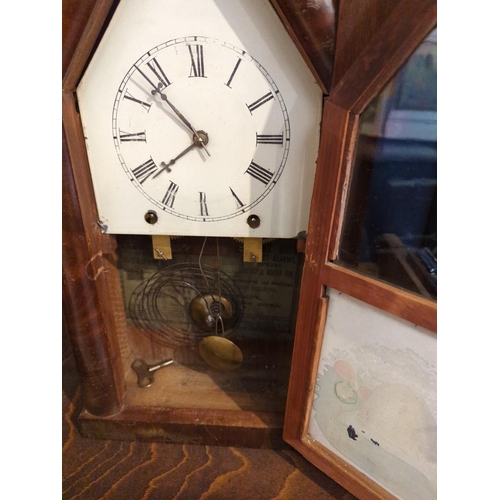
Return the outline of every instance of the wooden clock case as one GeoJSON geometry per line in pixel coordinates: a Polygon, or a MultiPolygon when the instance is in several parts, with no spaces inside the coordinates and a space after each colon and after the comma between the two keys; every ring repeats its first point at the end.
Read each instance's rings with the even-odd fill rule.
{"type": "MultiPolygon", "coordinates": [[[[63,244],[64,311],[81,379],[84,410],[79,418],[80,430],[84,436],[126,439],[157,439],[165,441],[260,447],[283,446],[282,433],[292,342],[273,341],[253,347],[245,344],[246,359],[255,358],[260,366],[246,377],[240,373],[240,380],[257,378],[247,388],[244,383],[229,389],[230,397],[219,387],[231,385],[231,375],[203,374],[195,369],[174,375],[175,367],[168,382],[158,382],[164,373],[155,374],[156,383],[146,390],[139,388],[131,365],[134,358],[141,357],[151,363],[172,357],[173,350],[160,346],[152,347],[128,323],[118,267],[120,237],[103,234],[99,226],[77,102],[76,87],[118,2],[96,1],[91,7],[87,2],[67,2],[65,18],[67,48],[64,62],[63,95],[63,211],[64,215],[63,244]],[[280,386],[279,392],[261,391],[266,379],[280,386]],[[268,376],[278,357],[286,360],[268,376]]],[[[307,19],[298,17],[299,9],[290,2],[276,2],[275,6],[325,93],[332,65],[334,24],[331,9],[312,10],[307,19]],[[308,39],[308,44],[298,41],[308,39]]],[[[221,240],[221,254],[232,256],[236,254],[233,240],[221,240]]],[[[199,252],[201,238],[191,238],[188,244],[199,252]]],[[[176,359],[190,356],[176,351],[176,359]]],[[[210,255],[210,241],[204,253],[210,255]]]]}
{"type": "Polygon", "coordinates": [[[272,3],[325,94],[320,146],[306,246],[286,409],[225,408],[201,404],[196,407],[158,405],[154,397],[139,396],[130,372],[132,357],[117,264],[117,238],[102,233],[98,220],[75,93],[76,87],[117,2],[102,0],[91,2],[68,0],[63,6],[64,40],[63,63],[63,302],[65,317],[81,382],[84,409],[78,420],[83,436],[102,438],[159,440],[173,442],[256,447],[279,447],[288,442],[314,464],[360,498],[394,498],[380,486],[307,437],[308,412],[314,391],[315,372],[325,320],[326,302],[323,291],[328,286],[432,331],[436,331],[436,303],[335,264],[345,200],[345,187],[348,183],[360,113],[436,24],[436,1],[394,0],[317,1],[313,9],[306,1],[276,0],[272,3]]]}

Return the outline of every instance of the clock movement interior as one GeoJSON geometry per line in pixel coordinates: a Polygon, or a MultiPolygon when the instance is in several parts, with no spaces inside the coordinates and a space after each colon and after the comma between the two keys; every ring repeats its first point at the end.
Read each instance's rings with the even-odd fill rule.
{"type": "Polygon", "coordinates": [[[272,240],[263,245],[262,262],[243,262],[243,242],[229,238],[180,237],[172,240],[172,260],[155,258],[152,240],[149,236],[119,235],[117,265],[124,302],[127,328],[120,341],[129,405],[273,412],[284,412],[287,392],[303,254],[297,251],[297,240],[272,240]],[[141,374],[132,367],[139,360],[151,369],[153,383],[141,384],[141,374]]]}

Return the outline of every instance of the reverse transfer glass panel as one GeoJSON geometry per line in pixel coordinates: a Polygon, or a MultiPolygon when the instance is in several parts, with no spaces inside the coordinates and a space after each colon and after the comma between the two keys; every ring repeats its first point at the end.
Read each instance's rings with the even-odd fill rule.
{"type": "Polygon", "coordinates": [[[361,115],[358,140],[337,263],[433,299],[437,297],[437,29],[434,29],[405,64],[361,115]]]}
{"type": "Polygon", "coordinates": [[[328,287],[329,302],[315,385],[315,393],[309,420],[308,435],[338,457],[350,464],[398,498],[408,500],[431,500],[437,498],[437,423],[437,388],[436,336],[427,330],[328,287]]]}

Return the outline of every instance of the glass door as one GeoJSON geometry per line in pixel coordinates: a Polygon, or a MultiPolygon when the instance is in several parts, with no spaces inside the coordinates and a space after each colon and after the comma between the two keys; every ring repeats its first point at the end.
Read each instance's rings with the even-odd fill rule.
{"type": "Polygon", "coordinates": [[[353,61],[351,67],[337,83],[325,103],[321,144],[309,227],[284,432],[284,439],[333,479],[360,498],[436,499],[436,346],[437,312],[437,222],[436,211],[437,186],[436,83],[437,39],[435,3],[406,1],[395,7],[362,52],[353,61]]]}

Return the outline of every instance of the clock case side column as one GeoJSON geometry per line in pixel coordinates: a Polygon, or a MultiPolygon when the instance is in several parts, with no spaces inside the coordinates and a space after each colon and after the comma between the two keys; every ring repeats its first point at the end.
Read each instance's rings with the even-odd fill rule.
{"type": "Polygon", "coordinates": [[[84,179],[77,180],[74,172],[84,172],[84,168],[78,168],[78,161],[84,161],[81,152],[82,144],[78,144],[76,131],[79,124],[72,93],[63,93],[63,159],[62,163],[63,237],[63,309],[82,389],[82,400],[85,410],[94,416],[108,416],[118,413],[121,409],[125,390],[123,373],[116,336],[116,326],[112,317],[103,312],[110,309],[110,305],[104,303],[107,271],[112,268],[110,261],[114,260],[112,240],[103,238],[97,223],[97,216],[94,209],[89,205],[92,199],[86,192],[84,179]],[[94,215],[94,224],[83,223],[94,215]],[[78,183],[84,184],[78,189],[78,183]]]}
{"type": "Polygon", "coordinates": [[[82,221],[78,214],[79,208],[66,142],[63,136],[63,251],[62,255],[63,271],[63,311],[72,345],[82,391],[83,406],[90,414],[105,416],[117,413],[121,409],[122,398],[115,383],[109,348],[103,334],[105,330],[104,321],[100,313],[99,298],[95,281],[92,281],[95,268],[90,262],[96,262],[89,253],[82,221]]]}
{"type": "Polygon", "coordinates": [[[63,310],[80,380],[84,411],[96,416],[106,417],[118,413],[122,408],[125,391],[123,371],[117,337],[116,313],[112,315],[112,305],[107,302],[109,273],[113,274],[114,250],[114,240],[101,234],[97,221],[97,210],[93,201],[93,192],[86,162],[85,146],[76,104],[75,89],[103,26],[109,19],[117,2],[113,0],[96,0],[84,5],[78,0],[72,0],[65,3],[63,11],[63,72],[62,91],[63,145],[62,166],[63,236],[63,310]]]}

